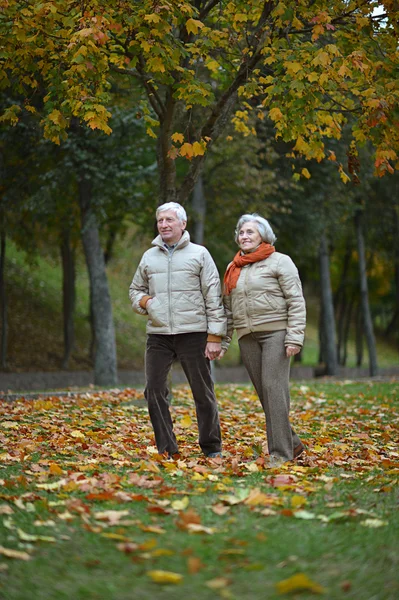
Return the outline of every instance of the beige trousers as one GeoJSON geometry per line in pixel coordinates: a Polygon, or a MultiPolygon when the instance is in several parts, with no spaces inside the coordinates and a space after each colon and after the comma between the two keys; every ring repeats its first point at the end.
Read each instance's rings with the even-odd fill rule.
{"type": "Polygon", "coordinates": [[[290,425],[289,417],[290,403],[289,382],[290,360],[286,355],[284,342],[286,334],[285,330],[265,332],[256,332],[248,334],[239,339],[239,343],[242,359],[261,402],[266,418],[266,429],[269,454],[288,461],[293,459],[293,449],[302,442],[290,425]]]}

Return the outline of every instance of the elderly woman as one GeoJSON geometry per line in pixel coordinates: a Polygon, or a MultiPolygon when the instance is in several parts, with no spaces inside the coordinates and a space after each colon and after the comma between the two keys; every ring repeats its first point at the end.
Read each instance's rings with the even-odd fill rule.
{"type": "Polygon", "coordinates": [[[290,401],[289,384],[290,357],[300,352],[303,343],[306,320],[305,302],[297,269],[290,257],[275,251],[274,243],[276,238],[267,220],[256,214],[244,214],[238,221],[235,234],[235,239],[240,249],[227,268],[224,279],[224,303],[228,320],[227,336],[222,345],[222,356],[228,348],[234,329],[237,333],[242,359],[258,395],[265,413],[270,466],[276,466],[299,456],[304,451],[304,446],[290,425],[289,418],[290,401]]]}

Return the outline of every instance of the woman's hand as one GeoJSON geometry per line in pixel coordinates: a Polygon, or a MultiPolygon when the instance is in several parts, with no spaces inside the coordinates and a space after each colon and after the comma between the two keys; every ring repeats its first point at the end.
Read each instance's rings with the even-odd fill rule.
{"type": "Polygon", "coordinates": [[[211,361],[216,359],[220,355],[221,349],[221,343],[217,342],[207,342],[205,353],[206,358],[207,358],[211,361]]]}
{"type": "Polygon", "coordinates": [[[220,353],[218,357],[218,360],[222,359],[225,354],[227,350],[222,348],[220,353]]]}
{"type": "Polygon", "coordinates": [[[297,354],[301,351],[301,346],[289,345],[287,346],[286,347],[286,356],[289,357],[293,356],[297,354]]]}

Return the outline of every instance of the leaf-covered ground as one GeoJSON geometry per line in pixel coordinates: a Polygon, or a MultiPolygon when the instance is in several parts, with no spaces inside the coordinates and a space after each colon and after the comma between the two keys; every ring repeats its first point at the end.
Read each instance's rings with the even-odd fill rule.
{"type": "Polygon", "coordinates": [[[398,418],[399,383],[330,383],[292,386],[292,422],[308,448],[305,459],[270,471],[265,463],[264,415],[251,386],[217,386],[223,434],[223,459],[207,460],[199,450],[192,397],[187,386],[175,389],[171,408],[181,452],[179,460],[169,463],[157,454],[142,392],[131,390],[81,394],[71,398],[50,397],[32,401],[22,400],[0,403],[0,486],[0,597],[6,600],[109,600],[193,598],[270,599],[289,596],[307,598],[321,593],[328,599],[394,600],[399,596],[399,525],[397,499],[399,473],[398,418]]]}

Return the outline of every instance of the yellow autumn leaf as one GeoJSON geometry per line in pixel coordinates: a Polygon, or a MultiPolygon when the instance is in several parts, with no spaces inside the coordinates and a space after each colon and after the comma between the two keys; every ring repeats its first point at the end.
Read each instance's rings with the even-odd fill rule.
{"type": "Polygon", "coordinates": [[[155,13],[151,13],[153,14],[145,15],[144,20],[148,22],[149,23],[159,23],[161,19],[159,15],[155,13]]]}
{"type": "Polygon", "coordinates": [[[150,71],[157,72],[162,72],[162,74],[166,70],[163,62],[160,57],[155,57],[148,60],[147,64],[150,71]]]}
{"type": "Polygon", "coordinates": [[[64,119],[61,112],[59,110],[55,109],[48,115],[48,119],[55,124],[60,125],[62,125],[65,120],[64,119]]]}
{"type": "Polygon", "coordinates": [[[54,475],[62,475],[63,473],[63,471],[61,467],[55,463],[50,463],[49,468],[49,472],[54,475]]]}
{"type": "Polygon", "coordinates": [[[180,426],[184,428],[189,428],[192,424],[192,420],[190,416],[189,415],[185,415],[181,420],[180,422],[180,426]]]}
{"type": "Polygon", "coordinates": [[[176,500],[171,503],[171,507],[175,510],[180,510],[178,511],[185,510],[189,504],[189,500],[188,496],[184,496],[181,500],[176,500]]]}
{"type": "Polygon", "coordinates": [[[185,156],[189,159],[191,159],[193,156],[193,145],[187,142],[185,143],[184,143],[180,149],[180,152],[181,156],[185,156]]]}
{"type": "Polygon", "coordinates": [[[22,541],[31,542],[41,541],[50,542],[55,542],[56,540],[55,538],[51,536],[33,535],[25,533],[24,531],[19,528],[18,527],[17,532],[19,537],[22,541]]]}
{"type": "Polygon", "coordinates": [[[285,66],[288,73],[291,74],[295,74],[299,71],[302,70],[302,66],[300,63],[296,62],[285,62],[284,65],[285,66]]]}
{"type": "Polygon", "coordinates": [[[158,570],[152,570],[147,572],[147,575],[151,578],[153,582],[161,584],[169,583],[174,584],[178,584],[183,580],[183,576],[180,574],[168,571],[158,570]]]}
{"type": "Polygon", "coordinates": [[[145,51],[143,52],[149,52],[151,48],[151,45],[146,40],[142,40],[140,44],[141,48],[145,51]]]}
{"type": "Polygon", "coordinates": [[[183,145],[184,139],[184,135],[176,132],[171,137],[172,141],[176,143],[182,143],[183,145]]]}
{"type": "Polygon", "coordinates": [[[147,127],[146,131],[147,135],[149,135],[151,137],[156,139],[157,137],[157,136],[153,130],[152,128],[148,127],[147,127]]]}
{"type": "Polygon", "coordinates": [[[65,479],[61,479],[61,480],[48,484],[36,484],[36,487],[43,490],[50,491],[57,490],[64,486],[67,482],[67,480],[65,479]]]}
{"type": "Polygon", "coordinates": [[[15,550],[7,548],[0,546],[0,554],[9,558],[13,558],[27,561],[32,559],[31,557],[28,553],[15,550]]]}
{"type": "Polygon", "coordinates": [[[308,576],[303,573],[298,573],[287,579],[281,581],[276,584],[277,589],[280,594],[285,594],[293,592],[310,591],[316,593],[324,593],[325,589],[321,586],[315,582],[311,580],[308,576]]]}
{"type": "Polygon", "coordinates": [[[304,506],[306,503],[306,498],[300,495],[293,495],[291,499],[291,506],[294,508],[298,508],[304,506]]]}
{"type": "Polygon", "coordinates": [[[85,439],[85,435],[79,430],[74,430],[70,433],[71,437],[79,439],[85,439]]]}
{"type": "Polygon", "coordinates": [[[323,51],[320,51],[315,57],[312,61],[312,63],[310,64],[316,65],[327,66],[331,61],[331,59],[328,53],[323,51]]]}
{"type": "Polygon", "coordinates": [[[311,175],[307,168],[303,168],[301,172],[301,173],[306,179],[310,179],[311,177],[311,175]]]}
{"type": "Polygon", "coordinates": [[[205,63],[205,65],[210,71],[214,73],[218,71],[220,65],[219,64],[216,60],[208,58],[205,63]]]}
{"type": "Polygon", "coordinates": [[[270,109],[269,114],[270,118],[274,121],[278,121],[282,119],[283,117],[281,110],[277,107],[270,109]]]}
{"type": "Polygon", "coordinates": [[[189,33],[193,33],[195,36],[198,32],[200,28],[201,29],[204,25],[201,21],[190,18],[186,23],[186,28],[188,32],[189,33]]]}
{"type": "Polygon", "coordinates": [[[204,155],[206,147],[204,143],[196,142],[194,142],[193,147],[193,156],[197,156],[204,155]]]}

